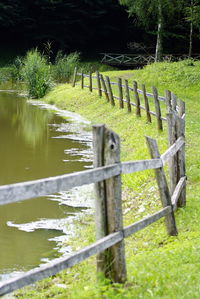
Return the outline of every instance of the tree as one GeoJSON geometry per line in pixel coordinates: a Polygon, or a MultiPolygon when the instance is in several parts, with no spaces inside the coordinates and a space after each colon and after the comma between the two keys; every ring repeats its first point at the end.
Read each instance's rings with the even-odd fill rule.
{"type": "Polygon", "coordinates": [[[138,20],[145,28],[149,28],[152,25],[157,26],[157,38],[155,54],[155,61],[160,61],[162,57],[163,51],[163,38],[165,34],[165,26],[169,17],[170,19],[179,8],[181,4],[181,1],[175,0],[119,0],[120,4],[127,6],[129,14],[129,16],[137,16],[138,20]]]}

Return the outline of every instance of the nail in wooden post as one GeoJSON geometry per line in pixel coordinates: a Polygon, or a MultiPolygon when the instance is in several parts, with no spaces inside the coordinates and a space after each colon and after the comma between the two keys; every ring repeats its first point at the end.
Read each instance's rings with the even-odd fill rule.
{"type": "Polygon", "coordinates": [[[81,74],[81,87],[83,90],[84,86],[84,74],[82,69],[81,74]]]}
{"type": "Polygon", "coordinates": [[[170,113],[172,109],[172,100],[171,102],[172,97],[171,92],[168,90],[166,90],[165,93],[166,105],[166,109],[167,113],[170,113]]]}
{"type": "Polygon", "coordinates": [[[91,93],[92,91],[92,73],[90,70],[89,75],[89,89],[91,93]]]}
{"type": "Polygon", "coordinates": [[[152,87],[154,97],[155,111],[156,109],[157,124],[158,130],[163,130],[163,128],[161,116],[160,103],[158,99],[158,92],[156,87],[152,87]]]}
{"type": "Polygon", "coordinates": [[[130,96],[129,90],[128,81],[129,80],[125,79],[125,96],[127,103],[127,111],[130,112],[131,112],[130,96]]]}
{"type": "Polygon", "coordinates": [[[118,78],[118,87],[119,101],[119,105],[120,109],[123,109],[124,108],[123,95],[122,83],[122,79],[120,78],[118,78]]]}
{"type": "MultiPolygon", "coordinates": [[[[105,181],[95,184],[96,204],[95,203],[96,213],[96,236],[97,240],[111,233],[123,230],[122,208],[121,195],[121,176],[119,175],[105,181]]],[[[93,126],[93,136],[94,158],[94,167],[120,163],[120,143],[118,135],[112,131],[107,129],[104,125],[93,126]]],[[[97,270],[104,273],[105,276],[109,278],[114,282],[124,282],[126,279],[126,269],[125,258],[124,239],[97,256],[97,270]]]]}
{"type": "Polygon", "coordinates": [[[108,103],[110,99],[109,98],[109,97],[106,84],[104,78],[102,74],[100,74],[100,77],[103,89],[104,92],[107,100],[108,103]]]}
{"type": "MultiPolygon", "coordinates": [[[[173,208],[171,201],[171,198],[166,178],[163,167],[160,168],[156,169],[155,168],[155,173],[158,186],[161,200],[163,208],[169,206],[171,206],[171,213],[167,214],[165,220],[166,218],[166,225],[167,231],[169,235],[174,236],[178,234],[174,215],[173,208]]],[[[150,152],[151,158],[155,159],[160,158],[160,154],[158,148],[158,146],[156,140],[149,138],[151,137],[146,137],[147,144],[150,152]]]]}
{"type": "Polygon", "coordinates": [[[96,70],[97,84],[98,90],[98,94],[101,98],[102,94],[101,85],[99,72],[97,71],[96,70]]]}
{"type": "Polygon", "coordinates": [[[136,108],[136,116],[142,117],[141,116],[140,101],[139,95],[137,90],[138,88],[137,82],[135,81],[133,81],[133,89],[135,98],[136,108]]]}
{"type": "Polygon", "coordinates": [[[107,75],[105,78],[106,78],[107,88],[110,100],[111,105],[114,106],[115,106],[114,98],[113,95],[112,88],[110,83],[110,79],[107,75]]]}
{"type": "Polygon", "coordinates": [[[72,85],[72,87],[75,87],[76,83],[77,71],[77,67],[75,67],[74,72],[73,80],[72,85]]]}
{"type": "Polygon", "coordinates": [[[144,101],[146,114],[147,119],[148,120],[146,121],[151,123],[151,117],[150,113],[149,104],[148,98],[146,94],[146,89],[144,84],[142,84],[142,89],[144,101]]]}
{"type": "MultiPolygon", "coordinates": [[[[183,145],[180,150],[179,149],[177,156],[179,157],[177,158],[178,164],[178,181],[183,177],[187,176],[186,175],[185,164],[185,145],[183,145]]],[[[177,138],[181,137],[185,137],[185,119],[180,118],[182,117],[177,116],[177,138]]],[[[184,207],[186,204],[186,184],[185,184],[181,192],[180,196],[178,200],[177,206],[180,207],[184,207]]]]}
{"type": "MultiPolygon", "coordinates": [[[[176,114],[171,112],[172,113],[167,114],[167,118],[168,136],[168,143],[169,147],[175,143],[177,139],[176,120],[176,114]]],[[[170,191],[171,195],[172,195],[178,182],[177,173],[177,154],[170,159],[168,163],[169,169],[170,187],[170,191]]]]}

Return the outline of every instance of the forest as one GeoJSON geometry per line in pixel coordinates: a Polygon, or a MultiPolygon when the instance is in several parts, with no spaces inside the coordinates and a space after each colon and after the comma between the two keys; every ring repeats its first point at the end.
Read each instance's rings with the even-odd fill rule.
{"type": "Polygon", "coordinates": [[[161,50],[165,53],[174,53],[187,54],[198,53],[199,40],[200,14],[200,0],[165,0],[163,1],[151,0],[146,1],[142,0],[132,1],[134,0],[109,0],[105,1],[99,0],[94,1],[86,0],[45,0],[41,1],[37,0],[2,0],[0,4],[0,19],[1,51],[11,51],[10,48],[18,54],[32,47],[40,47],[48,41],[52,43],[52,46],[55,51],[61,49],[66,52],[79,51],[90,56],[103,52],[133,52],[137,50],[129,46],[134,43],[143,43],[146,47],[146,51],[153,53],[158,45],[158,37],[161,44],[161,50]]]}

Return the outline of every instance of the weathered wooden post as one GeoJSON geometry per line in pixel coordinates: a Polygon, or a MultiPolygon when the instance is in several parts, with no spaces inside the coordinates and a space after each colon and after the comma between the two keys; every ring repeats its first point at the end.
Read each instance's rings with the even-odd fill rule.
{"type": "MultiPolygon", "coordinates": [[[[121,192],[121,176],[119,175],[96,184],[95,185],[95,190],[96,198],[95,202],[96,236],[97,240],[113,232],[122,231],[123,227],[121,192]]],[[[96,167],[113,164],[120,163],[120,143],[119,136],[112,131],[107,129],[104,125],[93,126],[93,136],[94,158],[94,167],[96,167]]],[[[118,243],[97,256],[97,272],[103,272],[105,276],[109,278],[114,282],[118,282],[123,283],[126,279],[126,267],[125,258],[124,239],[118,243]]]]}
{"type": "Polygon", "coordinates": [[[122,79],[120,78],[118,78],[118,87],[119,101],[119,105],[120,109],[124,108],[123,95],[122,83],[122,79]]]}
{"type": "MultiPolygon", "coordinates": [[[[161,200],[163,208],[168,207],[166,206],[171,206],[171,212],[167,215],[166,216],[166,225],[167,231],[169,235],[174,236],[178,234],[177,230],[176,225],[171,198],[166,178],[163,167],[157,169],[155,169],[155,173],[158,186],[161,200]]],[[[149,138],[151,137],[146,137],[147,144],[150,152],[151,158],[155,159],[160,158],[160,154],[158,148],[158,146],[156,140],[149,138]]]]}
{"type": "Polygon", "coordinates": [[[99,71],[96,71],[97,82],[98,94],[101,98],[102,95],[101,85],[99,71]]]}
{"type": "Polygon", "coordinates": [[[77,71],[77,67],[75,67],[74,72],[73,80],[72,85],[72,87],[75,87],[76,83],[77,71]]]}
{"type": "Polygon", "coordinates": [[[107,76],[104,78],[106,78],[107,88],[110,101],[111,105],[114,106],[115,106],[115,104],[113,94],[111,85],[110,80],[111,79],[107,76]]]}
{"type": "Polygon", "coordinates": [[[136,81],[133,81],[133,90],[135,98],[136,110],[136,116],[142,117],[141,116],[140,101],[139,95],[137,89],[138,89],[138,85],[136,81]]]}
{"type": "Polygon", "coordinates": [[[171,93],[171,100],[172,110],[174,111],[178,110],[176,109],[177,107],[177,98],[175,94],[173,93],[171,93]]]}
{"type": "Polygon", "coordinates": [[[149,104],[148,98],[146,93],[146,89],[144,84],[142,84],[142,89],[144,101],[146,114],[147,119],[148,120],[146,121],[151,123],[151,118],[149,104]]]}
{"type": "Polygon", "coordinates": [[[92,88],[92,73],[90,70],[89,75],[89,89],[91,93],[93,89],[92,88]]]}
{"type": "MultiPolygon", "coordinates": [[[[177,138],[177,132],[176,117],[176,113],[172,113],[172,112],[167,114],[167,118],[168,136],[168,143],[169,147],[173,145],[176,142],[177,138]]],[[[168,163],[169,167],[169,171],[170,187],[170,191],[171,195],[172,195],[178,182],[177,173],[178,172],[177,165],[177,154],[170,159],[168,163]]]]}
{"type": "Polygon", "coordinates": [[[172,109],[172,102],[171,99],[172,101],[172,96],[170,91],[169,90],[165,90],[166,108],[167,113],[170,113],[172,109]]]}
{"type": "Polygon", "coordinates": [[[129,90],[128,81],[126,78],[124,82],[125,82],[125,96],[127,104],[127,111],[130,112],[131,112],[130,96],[129,90]]]}
{"type": "Polygon", "coordinates": [[[103,89],[104,92],[107,100],[108,103],[109,101],[109,97],[106,85],[104,78],[102,74],[100,74],[100,77],[103,89]]]}
{"type": "Polygon", "coordinates": [[[152,87],[154,99],[155,109],[156,110],[157,124],[158,130],[163,130],[162,120],[161,118],[161,114],[160,105],[158,97],[158,92],[156,87],[152,87]]]}

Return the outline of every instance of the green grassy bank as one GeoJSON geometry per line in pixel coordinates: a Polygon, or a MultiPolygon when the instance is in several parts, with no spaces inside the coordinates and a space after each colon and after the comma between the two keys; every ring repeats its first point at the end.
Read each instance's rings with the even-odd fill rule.
{"type": "MultiPolygon", "coordinates": [[[[132,298],[200,298],[200,233],[199,226],[200,204],[200,110],[200,62],[183,61],[175,63],[162,63],[150,65],[141,70],[121,71],[114,71],[105,73],[113,80],[118,77],[127,78],[131,82],[136,79],[138,84],[145,83],[147,90],[151,92],[151,85],[157,86],[160,95],[164,94],[165,89],[170,89],[180,98],[186,102],[186,151],[188,184],[187,189],[187,206],[183,209],[179,209],[176,213],[176,220],[179,233],[177,237],[168,237],[165,230],[164,221],[159,221],[142,231],[125,240],[128,279],[125,285],[111,285],[102,277],[97,284],[95,268],[95,257],[90,259],[49,279],[44,280],[33,287],[29,287],[19,291],[16,296],[22,298],[132,298]]],[[[109,106],[104,97],[99,98],[96,92],[90,93],[87,89],[81,90],[80,85],[73,88],[67,84],[56,86],[44,99],[46,102],[53,103],[63,109],[76,112],[91,121],[91,125],[97,123],[104,123],[118,133],[121,139],[121,161],[145,159],[150,157],[145,143],[144,134],[157,139],[161,154],[167,147],[166,124],[162,133],[157,132],[155,119],[152,124],[147,124],[144,113],[141,118],[137,118],[134,113],[127,113],[126,109],[120,110],[117,102],[115,107],[109,106]]],[[[146,215],[160,209],[161,205],[159,199],[153,171],[147,171],[123,176],[123,198],[124,226],[134,222],[146,215]]],[[[94,222],[93,217],[88,215],[77,222],[77,237],[69,242],[73,249],[77,250],[94,241],[94,222]]]]}

